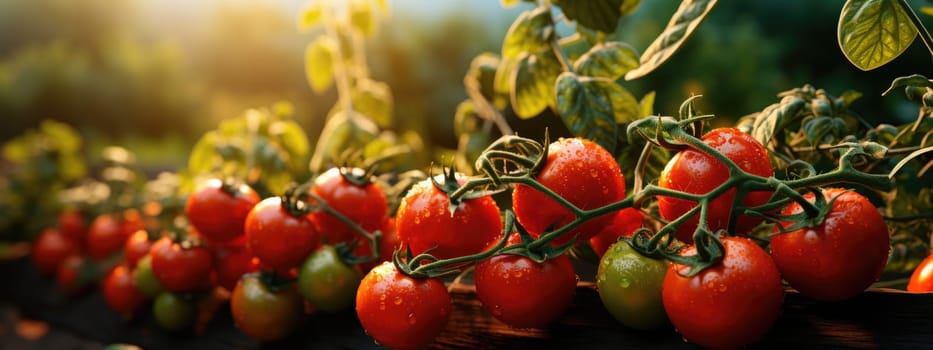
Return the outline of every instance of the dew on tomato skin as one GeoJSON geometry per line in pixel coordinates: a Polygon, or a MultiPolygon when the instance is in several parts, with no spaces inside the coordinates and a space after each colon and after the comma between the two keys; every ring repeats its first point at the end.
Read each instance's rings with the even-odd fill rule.
{"type": "Polygon", "coordinates": [[[381,302],[382,301],[385,301],[387,297],[388,296],[384,293],[382,294],[381,294],[379,298],[381,302]]]}
{"type": "Polygon", "coordinates": [[[517,271],[513,273],[513,277],[517,278],[521,278],[523,275],[524,274],[520,271],[517,271]]]}
{"type": "Polygon", "coordinates": [[[408,315],[408,323],[411,325],[413,325],[417,323],[417,319],[413,312],[408,315]]]}
{"type": "Polygon", "coordinates": [[[493,309],[493,314],[498,317],[502,315],[501,306],[499,305],[495,305],[493,309]]]}
{"type": "Polygon", "coordinates": [[[397,305],[401,305],[403,301],[404,300],[400,297],[396,297],[394,300],[394,304],[397,305]]]}
{"type": "Polygon", "coordinates": [[[631,282],[626,278],[622,278],[619,283],[619,287],[625,289],[623,288],[628,288],[631,284],[631,282]]]}

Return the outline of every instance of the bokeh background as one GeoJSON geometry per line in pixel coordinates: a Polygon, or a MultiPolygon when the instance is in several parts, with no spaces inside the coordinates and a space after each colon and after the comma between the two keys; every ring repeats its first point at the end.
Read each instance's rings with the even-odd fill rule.
{"type": "MultiPolygon", "coordinates": [[[[296,31],[296,17],[305,0],[13,0],[0,3],[0,145],[48,117],[71,124],[83,134],[86,152],[91,156],[107,145],[119,144],[136,152],[144,170],[176,169],[184,166],[189,150],[201,134],[248,108],[266,106],[284,100],[294,104],[296,118],[314,143],[337,93],[313,94],[305,79],[303,51],[314,36],[296,31]]],[[[853,108],[871,121],[901,123],[915,117],[916,108],[899,95],[881,98],[880,94],[896,76],[929,72],[930,56],[918,40],[901,58],[874,72],[861,72],[845,60],[836,43],[836,26],[843,1],[722,1],[692,39],[661,69],[636,81],[622,83],[638,97],[651,90],[657,91],[656,112],[673,115],[682,101],[692,94],[704,94],[700,110],[732,119],[759,110],[777,100],[774,94],[809,82],[837,96],[848,89],[865,93],[853,108]]],[[[467,97],[461,82],[472,58],[483,51],[498,52],[504,35],[513,19],[530,4],[504,9],[498,0],[455,1],[390,0],[391,14],[366,45],[373,78],[388,82],[395,96],[396,129],[418,131],[432,148],[456,148],[451,122],[458,103],[467,97]]],[[[635,14],[622,20],[615,35],[642,51],[661,30],[680,1],[645,0],[635,14]]],[[[552,115],[527,121],[509,120],[521,129],[538,128],[558,122],[552,115]]]]}

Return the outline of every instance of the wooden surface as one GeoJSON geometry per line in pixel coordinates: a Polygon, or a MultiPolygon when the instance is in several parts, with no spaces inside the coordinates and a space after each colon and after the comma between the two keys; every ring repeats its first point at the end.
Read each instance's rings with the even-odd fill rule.
{"type": "MultiPolygon", "coordinates": [[[[108,310],[101,295],[97,291],[73,297],[63,296],[50,280],[38,275],[25,259],[0,264],[0,348],[33,349],[58,348],[51,336],[67,339],[68,348],[93,349],[105,344],[121,342],[136,344],[147,349],[246,349],[269,348],[334,349],[374,349],[378,347],[362,330],[352,311],[334,315],[318,313],[310,317],[304,326],[292,336],[279,342],[262,344],[245,336],[234,327],[227,306],[221,307],[202,335],[166,333],[155,326],[148,310],[142,310],[133,320],[124,321],[108,310]],[[11,332],[24,319],[39,320],[49,325],[47,334],[34,341],[23,340],[11,332]]],[[[750,348],[853,348],[912,349],[933,348],[933,294],[918,294],[884,290],[871,290],[849,301],[834,303],[814,302],[795,293],[786,293],[784,312],[768,335],[750,348]]],[[[456,286],[451,289],[454,305],[448,327],[432,347],[439,349],[469,348],[474,349],[561,348],[632,349],[654,348],[689,349],[696,346],[686,343],[670,328],[654,332],[640,332],[623,327],[605,311],[597,293],[590,284],[580,283],[573,307],[555,324],[547,330],[512,329],[492,318],[480,305],[471,286],[456,286]]]]}

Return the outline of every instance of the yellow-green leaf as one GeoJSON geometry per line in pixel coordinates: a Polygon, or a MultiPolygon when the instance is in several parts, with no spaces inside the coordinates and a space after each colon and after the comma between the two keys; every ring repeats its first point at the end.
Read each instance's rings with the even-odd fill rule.
{"type": "Polygon", "coordinates": [[[216,131],[211,131],[204,134],[198,141],[193,148],[189,156],[188,165],[188,170],[194,174],[210,172],[215,169],[215,151],[216,147],[220,141],[220,137],[216,131]]]}
{"type": "Polygon", "coordinates": [[[567,127],[574,135],[592,140],[611,152],[616,148],[618,130],[611,89],[622,88],[606,78],[581,77],[569,72],[565,72],[559,76],[556,84],[557,96],[557,111],[567,127]]]}
{"type": "Polygon", "coordinates": [[[365,36],[369,36],[375,32],[375,18],[372,3],[368,0],[351,0],[349,9],[350,13],[350,22],[352,26],[365,36]]]}
{"type": "Polygon", "coordinates": [[[478,128],[478,121],[480,118],[476,111],[475,106],[472,100],[465,100],[459,104],[456,110],[454,120],[454,129],[455,135],[461,135],[473,132],[478,128]]]}
{"type": "Polygon", "coordinates": [[[582,56],[575,62],[574,66],[575,71],[580,75],[607,78],[611,80],[615,80],[621,77],[627,72],[637,68],[639,66],[638,55],[634,48],[624,43],[612,41],[600,44],[592,47],[587,53],[582,56]]]}
{"type": "Polygon", "coordinates": [[[923,7],[921,7],[920,11],[924,14],[929,16],[933,16],[933,7],[925,6],[923,7]]]}
{"type": "Polygon", "coordinates": [[[537,52],[547,46],[554,29],[550,10],[545,7],[540,7],[523,12],[513,23],[509,29],[503,41],[502,52],[502,57],[507,58],[518,58],[522,53],[529,52],[537,52]]]}
{"type": "Polygon", "coordinates": [[[640,0],[553,0],[554,4],[560,6],[566,16],[580,25],[606,33],[614,32],[620,17],[633,11],[637,7],[640,0]]]}
{"type": "Polygon", "coordinates": [[[306,160],[310,147],[307,136],[299,124],[291,120],[284,120],[274,122],[270,125],[269,130],[270,134],[288,155],[288,162],[290,167],[293,171],[297,171],[305,165],[301,164],[306,160]]]}
{"type": "Polygon", "coordinates": [[[496,73],[500,64],[499,55],[492,53],[485,52],[480,54],[473,59],[467,72],[464,78],[465,83],[468,87],[472,85],[479,89],[479,91],[487,100],[492,102],[499,107],[504,107],[504,101],[498,101],[501,95],[496,93],[495,88],[495,81],[496,73]]]}
{"type": "Polygon", "coordinates": [[[664,30],[649,46],[640,57],[640,67],[625,74],[625,79],[630,80],[644,76],[656,69],[673,55],[692,34],[715,5],[718,0],[683,0],[664,30]]]}
{"type": "Polygon", "coordinates": [[[501,4],[503,8],[510,8],[515,6],[520,3],[520,0],[500,0],[501,4]]]}
{"type": "Polygon", "coordinates": [[[302,32],[306,32],[319,23],[323,15],[324,8],[322,1],[318,0],[310,4],[300,12],[297,21],[298,30],[302,32]]]}
{"type": "Polygon", "coordinates": [[[305,67],[307,79],[313,91],[320,93],[328,89],[333,82],[334,76],[334,56],[336,44],[333,40],[325,36],[321,36],[307,46],[305,53],[305,67]]]}
{"type": "Polygon", "coordinates": [[[517,68],[513,71],[512,82],[513,88],[510,96],[512,107],[518,117],[525,119],[532,118],[539,114],[550,105],[554,104],[555,88],[555,80],[562,71],[562,67],[552,51],[548,50],[535,54],[524,54],[519,57],[517,68]]]}
{"type": "Polygon", "coordinates": [[[378,126],[369,119],[354,113],[350,114],[342,110],[335,114],[327,121],[319,139],[310,164],[311,170],[315,172],[322,171],[327,162],[333,162],[345,151],[351,149],[362,149],[367,144],[375,139],[379,133],[378,126]]]}
{"type": "Polygon", "coordinates": [[[641,110],[641,117],[644,117],[654,115],[654,109],[655,95],[656,95],[655,91],[650,91],[642,97],[639,103],[641,110]]]}
{"type": "Polygon", "coordinates": [[[358,81],[352,96],[353,106],[359,113],[373,120],[379,126],[383,128],[388,128],[392,126],[393,122],[393,105],[394,107],[393,96],[390,88],[387,83],[366,79],[358,81]]]}
{"type": "Polygon", "coordinates": [[[848,0],[843,7],[838,26],[838,39],[841,49],[849,61],[858,68],[865,71],[874,69],[884,65],[897,57],[906,50],[917,36],[918,30],[898,0],[848,0]]]}

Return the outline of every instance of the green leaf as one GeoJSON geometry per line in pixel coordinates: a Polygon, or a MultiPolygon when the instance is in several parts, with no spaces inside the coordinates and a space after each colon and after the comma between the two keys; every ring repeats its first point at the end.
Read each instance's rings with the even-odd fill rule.
{"type": "Polygon", "coordinates": [[[655,91],[651,91],[644,95],[639,103],[641,111],[640,117],[644,117],[654,115],[654,104],[656,95],[655,91]]]}
{"type": "Polygon", "coordinates": [[[269,129],[271,135],[288,155],[288,162],[293,171],[297,171],[304,166],[304,162],[310,150],[310,147],[307,136],[299,124],[291,120],[273,122],[269,129]]]}
{"type": "Polygon", "coordinates": [[[368,79],[358,80],[352,96],[353,107],[361,114],[373,120],[379,126],[383,128],[388,128],[392,126],[393,122],[393,115],[394,101],[391,89],[386,83],[368,79]]]}
{"type": "Polygon", "coordinates": [[[454,127],[455,135],[461,135],[474,132],[478,127],[478,121],[480,118],[479,114],[475,111],[475,106],[472,100],[465,100],[459,104],[456,110],[454,120],[454,127]]]}
{"type": "Polygon", "coordinates": [[[924,76],[919,74],[914,74],[914,75],[899,77],[892,81],[892,83],[890,87],[881,94],[886,95],[898,88],[907,86],[928,87],[933,87],[933,82],[924,76]]]}
{"type": "Polygon", "coordinates": [[[841,138],[846,132],[846,126],[843,119],[836,117],[816,117],[805,122],[803,126],[803,131],[812,145],[817,145],[825,143],[833,143],[841,138]]]}
{"type": "Polygon", "coordinates": [[[611,80],[616,80],[629,71],[636,69],[639,65],[637,51],[627,44],[613,41],[596,45],[592,47],[589,51],[577,60],[574,65],[574,70],[581,75],[607,78],[611,80]]]}
{"type": "Polygon", "coordinates": [[[550,105],[554,103],[555,89],[555,80],[562,71],[560,63],[551,51],[547,50],[538,54],[525,54],[519,57],[517,69],[513,71],[512,82],[513,88],[510,95],[512,107],[518,117],[524,119],[535,117],[550,105]]]}
{"type": "Polygon", "coordinates": [[[310,4],[300,12],[297,21],[298,30],[302,32],[306,32],[319,23],[323,15],[324,7],[322,1],[315,1],[310,4]]]}
{"type": "Polygon", "coordinates": [[[316,147],[314,155],[311,160],[311,170],[315,172],[323,171],[326,162],[333,162],[345,151],[351,149],[362,149],[367,144],[375,139],[379,133],[378,126],[369,119],[355,113],[350,114],[342,110],[337,112],[326,123],[316,147]]]}
{"type": "Polygon", "coordinates": [[[9,141],[3,145],[3,156],[7,161],[18,164],[23,164],[28,160],[31,153],[30,142],[31,139],[28,134],[9,141]]]}
{"type": "Polygon", "coordinates": [[[480,54],[473,59],[467,72],[464,78],[466,85],[473,85],[477,87],[482,95],[488,100],[497,105],[502,104],[504,108],[504,101],[498,101],[500,95],[495,92],[495,81],[496,73],[500,64],[499,55],[492,53],[485,52],[480,54]]]}
{"type": "Polygon", "coordinates": [[[614,32],[620,17],[632,13],[638,6],[641,0],[553,0],[554,4],[560,6],[564,13],[569,19],[577,21],[580,25],[607,33],[614,32]]]}
{"type": "Polygon", "coordinates": [[[933,7],[923,6],[925,7],[921,7],[920,11],[924,14],[929,16],[933,16],[933,7]]]}
{"type": "Polygon", "coordinates": [[[618,131],[611,92],[612,87],[622,88],[612,82],[604,78],[580,77],[572,73],[566,72],[559,76],[556,84],[557,96],[557,111],[570,131],[576,136],[582,137],[592,140],[611,152],[615,149],[618,131]]]}
{"type": "Polygon", "coordinates": [[[220,137],[216,131],[209,131],[202,136],[197,142],[190,153],[188,163],[188,170],[194,174],[212,172],[215,168],[215,150],[220,142],[220,137]]]}
{"type": "Polygon", "coordinates": [[[752,136],[767,148],[772,137],[783,129],[784,125],[792,119],[807,105],[807,101],[797,96],[785,96],[780,103],[773,104],[765,108],[756,118],[753,125],[752,136]]]}
{"type": "Polygon", "coordinates": [[[305,53],[305,63],[306,77],[313,91],[320,93],[328,89],[333,82],[334,78],[334,56],[336,44],[333,40],[325,36],[321,36],[307,46],[305,53]]]}
{"type": "Polygon", "coordinates": [[[550,12],[547,7],[537,7],[535,9],[523,12],[513,23],[506,34],[501,51],[503,58],[517,58],[523,53],[540,51],[546,47],[554,31],[553,23],[550,12]]]}
{"type": "Polygon", "coordinates": [[[497,68],[494,79],[494,90],[496,94],[510,95],[513,84],[511,78],[513,74],[512,72],[518,67],[519,60],[515,58],[503,58],[497,68]]]}
{"type": "Polygon", "coordinates": [[[617,84],[611,80],[598,79],[594,84],[598,87],[603,89],[607,92],[614,111],[614,117],[616,122],[622,124],[628,123],[638,119],[642,116],[642,108],[637,99],[625,88],[617,84]]]}
{"type": "Polygon", "coordinates": [[[672,56],[693,33],[715,5],[718,0],[683,0],[664,30],[649,46],[640,58],[640,67],[627,73],[624,79],[632,80],[648,74],[657,68],[672,56]]]}
{"type": "Polygon", "coordinates": [[[838,26],[838,41],[843,52],[852,64],[864,71],[875,69],[889,62],[897,57],[907,49],[918,34],[918,30],[905,10],[897,0],[848,0],[843,7],[838,26]]]}
{"type": "Polygon", "coordinates": [[[365,36],[371,36],[375,31],[375,17],[373,11],[373,7],[371,2],[367,0],[352,0],[350,3],[350,20],[351,26],[365,36]]]}
{"type": "Polygon", "coordinates": [[[79,152],[81,147],[81,138],[77,131],[68,125],[63,123],[50,120],[44,120],[40,125],[41,132],[54,142],[58,147],[58,151],[62,153],[72,153],[79,152]]]}

